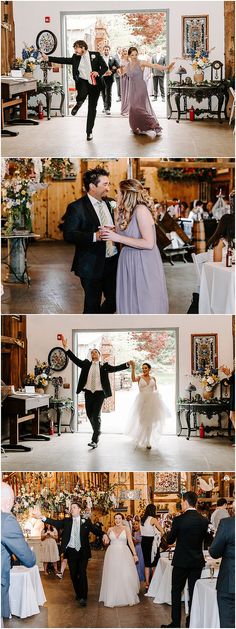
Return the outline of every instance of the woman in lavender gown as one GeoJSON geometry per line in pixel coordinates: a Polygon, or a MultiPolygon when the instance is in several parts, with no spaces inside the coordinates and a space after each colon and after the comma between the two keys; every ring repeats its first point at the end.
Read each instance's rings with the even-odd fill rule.
{"type": "Polygon", "coordinates": [[[120,64],[121,70],[120,80],[121,94],[121,115],[124,116],[128,116],[129,110],[129,79],[126,72],[122,73],[122,68],[126,69],[129,62],[128,55],[128,50],[127,48],[123,48],[121,54],[121,60],[120,64]]]}
{"type": "Polygon", "coordinates": [[[143,77],[143,72],[145,68],[155,68],[169,72],[173,68],[174,63],[170,64],[167,66],[162,66],[138,59],[138,51],[136,47],[130,47],[128,51],[129,61],[127,68],[121,69],[122,74],[126,73],[129,79],[129,99],[130,103],[129,108],[129,121],[131,129],[134,134],[144,134],[153,139],[161,133],[161,128],[151,105],[149,97],[146,83],[143,77]]]}
{"type": "Polygon", "coordinates": [[[136,567],[138,574],[140,582],[145,581],[144,562],[143,554],[141,544],[142,537],[141,532],[140,522],[138,520],[134,520],[133,525],[133,541],[135,546],[135,550],[138,558],[138,562],[136,563],[136,567]]]}
{"type": "Polygon", "coordinates": [[[123,245],[119,258],[117,276],[116,305],[116,312],[122,314],[166,314],[168,310],[168,300],[164,270],[159,250],[156,243],[156,238],[154,217],[154,203],[141,183],[134,179],[120,181],[117,200],[118,206],[115,219],[116,225],[115,232],[107,226],[101,229],[101,239],[120,243],[123,245]]]}

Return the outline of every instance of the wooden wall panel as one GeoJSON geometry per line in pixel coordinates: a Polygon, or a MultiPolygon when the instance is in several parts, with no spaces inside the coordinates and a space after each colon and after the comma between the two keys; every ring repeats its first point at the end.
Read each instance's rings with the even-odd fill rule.
{"type": "Polygon", "coordinates": [[[228,0],[224,2],[225,28],[225,78],[229,79],[235,77],[235,29],[234,31],[235,23],[235,2],[228,0]]]}
{"type": "Polygon", "coordinates": [[[2,332],[2,336],[18,339],[24,341],[24,349],[15,344],[2,343],[2,378],[5,383],[9,385],[13,384],[17,388],[23,384],[23,380],[27,372],[27,350],[26,327],[26,317],[23,315],[4,315],[1,322],[2,332]]]}
{"type": "Polygon", "coordinates": [[[8,2],[1,2],[1,74],[3,75],[7,74],[10,70],[10,66],[15,57],[15,31],[13,13],[13,5],[12,0],[8,2]]]}

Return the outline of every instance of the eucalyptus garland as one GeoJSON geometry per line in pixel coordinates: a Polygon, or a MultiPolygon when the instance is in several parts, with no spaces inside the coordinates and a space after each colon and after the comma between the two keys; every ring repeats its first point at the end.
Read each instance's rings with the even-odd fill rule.
{"type": "Polygon", "coordinates": [[[209,168],[166,168],[162,167],[157,169],[157,175],[158,179],[161,179],[167,181],[173,181],[177,182],[186,181],[201,181],[210,182],[214,179],[215,173],[215,169],[209,168]]]}

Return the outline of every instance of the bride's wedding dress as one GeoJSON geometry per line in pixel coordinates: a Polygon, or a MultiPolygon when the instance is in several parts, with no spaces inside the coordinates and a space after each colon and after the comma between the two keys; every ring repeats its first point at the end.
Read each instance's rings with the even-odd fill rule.
{"type": "Polygon", "coordinates": [[[123,528],[118,538],[112,529],[109,534],[110,545],[106,551],[103,568],[102,579],[99,601],[103,602],[105,606],[109,607],[133,605],[139,603],[138,593],[140,588],[139,580],[133,557],[127,542],[127,535],[123,528]]]}
{"type": "Polygon", "coordinates": [[[125,431],[126,434],[132,438],[136,446],[143,447],[154,447],[157,445],[163,430],[163,425],[166,418],[170,416],[169,410],[163,401],[159,393],[155,388],[155,380],[151,377],[149,383],[141,376],[138,384],[139,388],[139,393],[136,398],[132,407],[130,413],[125,431]]]}

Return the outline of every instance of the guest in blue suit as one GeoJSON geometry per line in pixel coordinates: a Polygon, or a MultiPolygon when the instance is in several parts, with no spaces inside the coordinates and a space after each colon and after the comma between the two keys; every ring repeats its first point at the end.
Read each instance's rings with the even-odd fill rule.
{"type": "Polygon", "coordinates": [[[221,520],[214,539],[209,549],[210,555],[215,559],[222,558],[217,581],[217,598],[219,610],[220,622],[220,627],[227,628],[231,628],[235,627],[235,544],[235,517],[231,517],[221,520]]]}
{"type": "Polygon", "coordinates": [[[29,567],[34,566],[36,562],[35,555],[31,550],[24,538],[22,531],[16,519],[11,512],[14,502],[14,493],[11,487],[6,483],[2,482],[1,487],[1,572],[1,614],[3,618],[10,618],[9,595],[11,560],[12,553],[16,556],[24,566],[29,567]]]}

